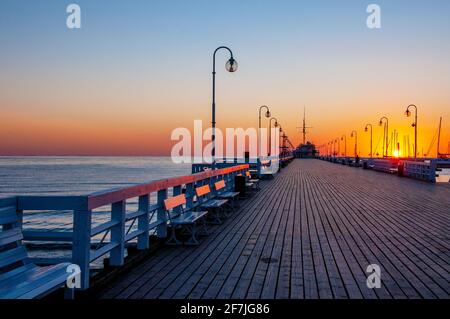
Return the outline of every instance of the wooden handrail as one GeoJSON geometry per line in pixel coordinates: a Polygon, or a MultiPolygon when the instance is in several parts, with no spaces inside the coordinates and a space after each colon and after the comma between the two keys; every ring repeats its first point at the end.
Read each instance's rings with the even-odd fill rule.
{"type": "Polygon", "coordinates": [[[184,176],[177,177],[159,180],[145,184],[142,184],[124,188],[117,189],[98,192],[89,195],[88,198],[87,209],[89,210],[113,203],[166,189],[176,186],[197,182],[213,177],[227,174],[249,168],[249,164],[241,164],[243,165],[238,165],[221,169],[207,171],[184,176]]]}
{"type": "Polygon", "coordinates": [[[72,262],[80,266],[81,270],[81,283],[82,289],[88,289],[90,278],[90,262],[109,253],[110,266],[123,266],[127,241],[137,238],[137,249],[142,250],[149,249],[149,235],[151,231],[159,238],[167,237],[166,213],[163,205],[169,194],[168,189],[173,188],[173,196],[179,195],[183,197],[187,206],[192,208],[192,200],[194,193],[195,183],[205,181],[210,185],[222,178],[228,181],[232,179],[234,174],[248,170],[250,164],[243,164],[224,168],[200,172],[195,174],[159,180],[144,184],[129,187],[112,189],[81,196],[22,196],[6,199],[0,199],[0,207],[11,206],[21,216],[23,210],[73,210],[72,231],[63,232],[48,230],[44,232],[34,231],[25,231],[25,239],[33,241],[72,241],[72,262]],[[111,210],[110,220],[93,227],[92,218],[92,209],[109,205],[111,210]],[[110,240],[100,247],[93,250],[91,246],[93,237],[102,233],[106,235],[109,231],[110,240]],[[132,198],[138,198],[138,211],[129,214],[126,208],[127,200],[132,198]],[[150,205],[150,197],[152,193],[156,193],[157,200],[155,204],[150,205]],[[137,227],[130,232],[129,231],[137,219],[137,227]],[[180,195],[185,184],[186,188],[186,195],[180,195]]]}

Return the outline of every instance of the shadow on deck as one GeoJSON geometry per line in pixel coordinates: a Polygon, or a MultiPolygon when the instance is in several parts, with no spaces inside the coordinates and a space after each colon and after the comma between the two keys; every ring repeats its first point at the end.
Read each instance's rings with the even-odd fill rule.
{"type": "Polygon", "coordinates": [[[261,192],[240,204],[242,208],[196,247],[165,247],[159,250],[149,259],[115,281],[99,293],[98,298],[450,298],[450,261],[449,238],[450,192],[449,188],[370,171],[337,165],[316,160],[295,160],[272,180],[263,182],[261,192]],[[378,264],[381,268],[381,289],[369,289],[366,284],[368,264],[378,264]]]}

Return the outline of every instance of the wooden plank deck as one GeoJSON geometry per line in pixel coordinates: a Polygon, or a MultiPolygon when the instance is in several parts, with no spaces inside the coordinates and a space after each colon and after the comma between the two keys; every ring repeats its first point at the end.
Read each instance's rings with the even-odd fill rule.
{"type": "Polygon", "coordinates": [[[295,160],[272,180],[263,182],[261,191],[251,198],[241,202],[241,208],[197,247],[164,247],[147,260],[99,293],[99,298],[450,298],[450,188],[443,185],[435,185],[381,173],[348,167],[317,160],[295,160]],[[366,267],[370,264],[380,264],[382,286],[379,290],[366,287],[366,267]]]}

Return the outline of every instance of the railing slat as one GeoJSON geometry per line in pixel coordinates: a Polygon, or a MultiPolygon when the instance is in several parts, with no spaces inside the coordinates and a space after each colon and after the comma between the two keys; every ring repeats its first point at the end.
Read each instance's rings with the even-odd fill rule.
{"type": "Polygon", "coordinates": [[[101,257],[107,253],[111,251],[119,246],[119,243],[115,242],[111,242],[107,244],[90,253],[90,260],[91,262],[101,257]]]}
{"type": "Polygon", "coordinates": [[[40,231],[23,231],[24,240],[37,241],[53,241],[51,242],[59,241],[72,242],[73,238],[73,232],[63,231],[65,232],[60,232],[40,231]]]}
{"type": "MultiPolygon", "coordinates": [[[[127,242],[139,236],[147,234],[147,230],[139,230],[139,229],[134,231],[130,233],[128,233],[125,237],[125,242],[127,242]]],[[[141,250],[145,249],[146,248],[141,248],[141,250]]],[[[138,244],[139,246],[139,242],[138,240],[138,244]]],[[[148,236],[147,237],[148,239],[148,236]]],[[[139,247],[138,248],[139,250],[139,247]]]]}
{"type": "Polygon", "coordinates": [[[106,222],[99,225],[93,228],[92,227],[91,235],[92,237],[97,235],[109,229],[110,229],[118,224],[118,221],[114,220],[111,221],[107,222],[106,222]]]}

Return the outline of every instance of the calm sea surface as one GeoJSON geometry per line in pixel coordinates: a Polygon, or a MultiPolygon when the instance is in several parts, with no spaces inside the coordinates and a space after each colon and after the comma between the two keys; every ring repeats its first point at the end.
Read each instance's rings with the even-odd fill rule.
{"type": "Polygon", "coordinates": [[[190,174],[191,168],[189,164],[174,164],[169,157],[0,157],[0,197],[5,197],[13,195],[59,195],[68,194],[75,195],[88,194],[96,191],[132,185],[175,176],[190,174]]]}
{"type": "MultiPolygon", "coordinates": [[[[0,157],[0,198],[17,195],[86,195],[96,191],[120,187],[124,187],[160,179],[191,174],[191,164],[173,164],[170,157],[0,157]]],[[[33,212],[26,212],[24,216],[24,228],[36,230],[52,229],[54,231],[70,230],[72,226],[72,212],[37,211],[33,212]]],[[[96,210],[93,214],[93,224],[95,225],[109,220],[109,206],[96,210]]],[[[137,209],[137,200],[127,202],[127,210],[132,211],[137,209]]],[[[60,256],[62,252],[58,251],[51,252],[46,251],[44,255],[60,256]]],[[[94,242],[100,239],[94,237],[94,242]]]]}

